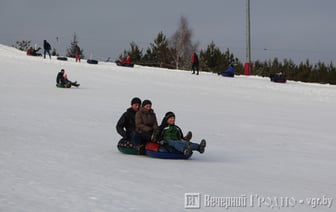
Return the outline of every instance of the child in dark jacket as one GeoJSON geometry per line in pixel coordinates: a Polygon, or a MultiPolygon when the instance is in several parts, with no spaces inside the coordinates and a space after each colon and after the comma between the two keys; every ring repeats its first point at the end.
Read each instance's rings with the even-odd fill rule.
{"type": "Polygon", "coordinates": [[[63,86],[68,88],[72,86],[78,87],[81,85],[76,82],[78,81],[73,82],[71,81],[67,78],[67,74],[65,73],[64,69],[60,69],[62,70],[57,74],[56,81],[56,83],[63,86]]]}
{"type": "Polygon", "coordinates": [[[141,99],[137,97],[134,97],[131,101],[131,107],[126,110],[126,112],[124,112],[118,121],[116,127],[117,132],[121,135],[124,140],[130,140],[131,138],[131,132],[132,134],[135,130],[135,117],[137,110],[138,112],[141,104],[141,99]]]}
{"type": "MultiPolygon", "coordinates": [[[[157,141],[161,144],[166,144],[174,148],[185,155],[189,155],[194,150],[196,150],[200,152],[200,153],[204,153],[206,145],[206,143],[205,138],[201,140],[200,144],[195,143],[188,141],[187,140],[183,135],[182,130],[176,125],[175,124],[175,114],[172,112],[167,112],[159,128],[158,132],[154,135],[152,140],[157,141]]],[[[191,136],[191,133],[187,133],[190,134],[187,136],[191,136]]]]}

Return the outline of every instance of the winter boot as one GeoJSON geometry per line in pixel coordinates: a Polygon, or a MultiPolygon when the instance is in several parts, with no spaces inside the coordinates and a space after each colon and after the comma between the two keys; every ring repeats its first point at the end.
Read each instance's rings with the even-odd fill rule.
{"type": "Polygon", "coordinates": [[[184,136],[183,140],[188,141],[190,141],[192,137],[192,132],[190,131],[184,136]]]}
{"type": "Polygon", "coordinates": [[[137,148],[136,146],[137,152],[139,155],[144,155],[145,153],[145,146],[141,144],[142,145],[138,145],[137,148]]]}
{"type": "Polygon", "coordinates": [[[204,139],[202,139],[199,145],[199,151],[200,153],[204,153],[206,145],[206,140],[204,139]]]}
{"type": "Polygon", "coordinates": [[[183,153],[186,157],[187,156],[191,154],[192,150],[192,146],[189,142],[189,145],[188,143],[183,153]]]}

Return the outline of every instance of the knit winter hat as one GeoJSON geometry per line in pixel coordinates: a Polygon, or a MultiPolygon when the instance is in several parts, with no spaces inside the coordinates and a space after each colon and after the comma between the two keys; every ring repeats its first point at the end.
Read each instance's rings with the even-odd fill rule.
{"type": "Polygon", "coordinates": [[[165,116],[166,121],[167,120],[171,117],[174,117],[175,119],[175,114],[172,112],[170,111],[166,113],[165,116]]]}
{"type": "Polygon", "coordinates": [[[151,101],[146,99],[146,100],[143,101],[142,106],[143,107],[149,104],[152,105],[152,102],[151,101]]]}
{"type": "Polygon", "coordinates": [[[137,97],[134,97],[131,101],[131,105],[136,104],[140,104],[141,106],[141,99],[137,97]]]}

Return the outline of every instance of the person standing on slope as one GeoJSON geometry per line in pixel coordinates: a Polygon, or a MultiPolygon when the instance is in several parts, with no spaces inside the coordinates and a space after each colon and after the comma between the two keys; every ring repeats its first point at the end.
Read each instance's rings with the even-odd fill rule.
{"type": "Polygon", "coordinates": [[[81,57],[81,53],[80,48],[77,44],[75,47],[75,60],[76,62],[80,62],[81,57]]]}
{"type": "Polygon", "coordinates": [[[45,39],[43,43],[44,53],[44,60],[46,57],[46,53],[48,53],[50,60],[51,58],[51,53],[50,55],[51,46],[45,39]]]}
{"type": "Polygon", "coordinates": [[[199,72],[199,61],[198,56],[196,52],[195,51],[192,55],[192,72],[193,70],[192,74],[195,74],[195,71],[198,76],[199,72]]]}

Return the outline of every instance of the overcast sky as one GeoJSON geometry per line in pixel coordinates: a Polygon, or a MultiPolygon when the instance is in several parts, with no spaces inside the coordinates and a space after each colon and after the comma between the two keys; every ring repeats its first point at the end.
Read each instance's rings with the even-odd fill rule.
{"type": "MultiPolygon", "coordinates": [[[[0,0],[0,43],[10,45],[19,40],[31,40],[33,44],[41,46],[44,39],[48,40],[52,46],[56,48],[60,54],[64,55],[69,46],[75,32],[87,58],[91,56],[95,59],[117,58],[119,54],[128,49],[132,40],[145,52],[161,30],[168,38],[176,31],[181,16],[188,18],[189,26],[193,31],[193,41],[198,41],[202,50],[212,41],[224,52],[228,47],[233,54],[243,62],[246,54],[246,0],[124,0],[120,1],[114,0],[0,0]]],[[[297,63],[308,59],[313,63],[320,61],[327,63],[335,62],[336,56],[335,40],[336,36],[336,0],[251,0],[251,26],[252,60],[265,60],[277,57],[281,60],[285,58],[291,58],[297,63]]]]}

